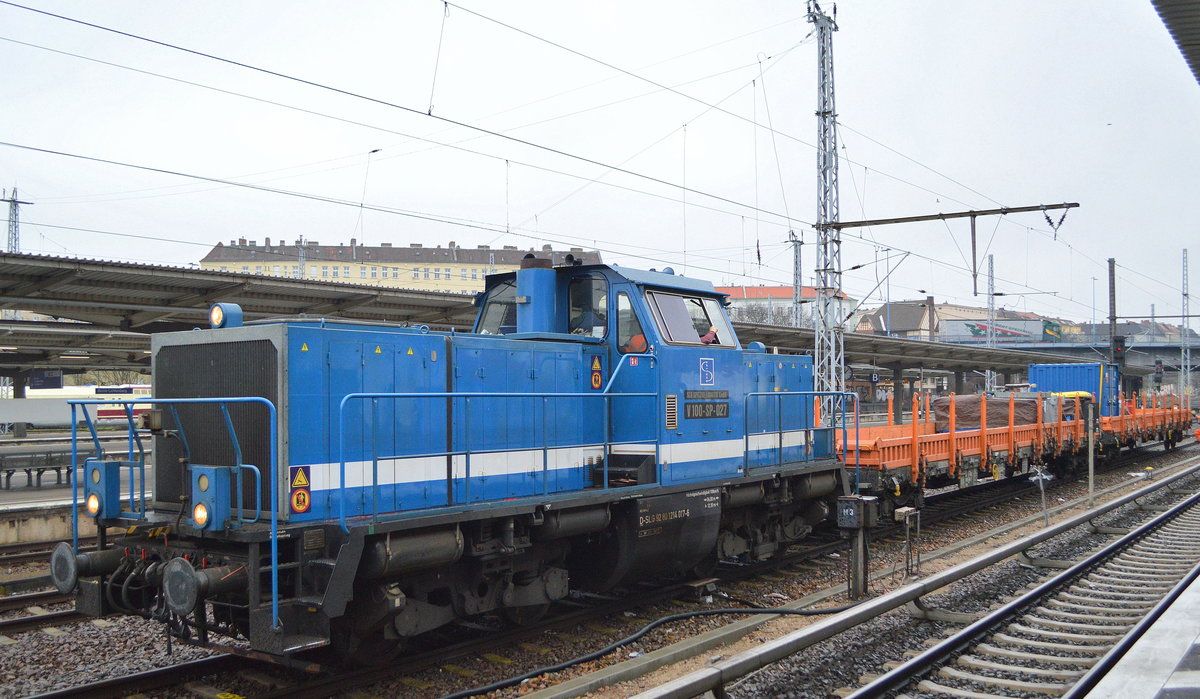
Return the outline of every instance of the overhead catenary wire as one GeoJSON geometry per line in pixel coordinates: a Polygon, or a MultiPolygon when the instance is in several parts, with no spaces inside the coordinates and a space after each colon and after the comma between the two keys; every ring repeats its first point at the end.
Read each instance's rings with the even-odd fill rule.
{"type": "MultiPolygon", "coordinates": [[[[426,113],[414,108],[246,63],[86,21],[5,0],[0,0],[0,4],[32,12],[159,46],[295,82],[301,84],[437,120],[447,124],[475,131],[482,134],[492,136],[561,156],[604,167],[609,167],[595,160],[458,120],[426,113]]],[[[611,65],[610,67],[673,93],[707,105],[704,101],[677,90],[611,65]]],[[[680,186],[662,179],[620,168],[612,168],[619,172],[672,187],[680,186]]],[[[877,169],[878,174],[939,196],[948,196],[877,169]]],[[[739,206],[747,205],[713,194],[689,190],[693,193],[723,201],[739,206]]],[[[814,144],[786,133],[778,132],[782,136],[790,140],[815,149],[814,144]]],[[[560,47],[567,51],[578,54],[603,65],[609,64],[598,59],[594,59],[567,47],[560,47]]],[[[750,121],[746,118],[718,107],[718,111],[744,121],[750,121]]],[[[490,18],[457,5],[449,3],[457,8],[493,22],[490,18]]],[[[769,128],[760,124],[754,123],[757,128],[769,128]]],[[[513,27],[508,27],[516,31],[528,33],[513,27]]]]}
{"type": "Polygon", "coordinates": [[[207,59],[242,68],[296,83],[432,119],[545,152],[603,168],[611,169],[633,177],[738,206],[746,205],[723,196],[691,188],[685,188],[680,185],[661,178],[607,164],[601,161],[535,142],[447,117],[422,112],[418,109],[390,101],[254,65],[86,21],[5,0],[0,0],[0,4],[70,22],[207,59]]]}
{"type": "MultiPolygon", "coordinates": [[[[479,135],[453,142],[439,141],[427,136],[419,136],[391,128],[337,116],[329,113],[288,104],[156,72],[19,40],[8,37],[0,36],[0,40],[19,45],[127,71],[290,110],[399,136],[411,140],[425,143],[435,148],[448,148],[483,157],[495,159],[507,159],[501,156],[466,148],[458,145],[483,136],[479,135]]],[[[658,91],[651,91],[514,126],[508,130],[518,130],[547,123],[649,96],[658,91]]],[[[678,83],[676,87],[700,82],[755,66],[758,63],[749,63],[678,83]]],[[[547,167],[520,161],[514,161],[527,167],[539,169],[550,173],[583,179],[587,178],[547,167]]],[[[357,153],[283,169],[286,170],[356,158],[357,153]]],[[[804,43],[800,42],[768,58],[773,60],[784,56],[804,43]]],[[[178,185],[170,187],[145,189],[114,193],[120,194],[182,187],[187,185],[178,185]]],[[[643,193],[649,196],[660,196],[653,193],[628,187],[619,187],[627,191],[643,193]]],[[[717,211],[724,211],[694,203],[689,205],[717,211]]],[[[270,174],[278,171],[264,171],[241,176],[270,174]]],[[[422,151],[410,151],[390,157],[401,157],[422,151]]],[[[109,196],[109,194],[99,194],[94,196],[109,196]]],[[[783,214],[773,214],[782,218],[783,214]]]]}

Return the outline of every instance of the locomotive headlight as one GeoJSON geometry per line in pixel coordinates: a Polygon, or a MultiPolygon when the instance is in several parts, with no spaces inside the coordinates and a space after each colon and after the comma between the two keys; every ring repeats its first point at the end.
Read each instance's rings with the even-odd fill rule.
{"type": "Polygon", "coordinates": [[[207,525],[209,518],[209,511],[205,504],[199,503],[193,508],[193,519],[197,526],[201,528],[205,527],[207,525]]]}
{"type": "Polygon", "coordinates": [[[99,496],[93,492],[86,498],[86,509],[90,516],[97,516],[101,509],[101,502],[99,496]]]}
{"type": "Polygon", "coordinates": [[[197,483],[197,487],[200,492],[207,492],[209,485],[209,478],[206,474],[202,474],[198,476],[197,483]]]}
{"type": "Polygon", "coordinates": [[[212,328],[238,327],[242,325],[243,316],[243,312],[241,308],[238,304],[228,303],[217,303],[210,308],[209,315],[209,320],[212,328]]]}

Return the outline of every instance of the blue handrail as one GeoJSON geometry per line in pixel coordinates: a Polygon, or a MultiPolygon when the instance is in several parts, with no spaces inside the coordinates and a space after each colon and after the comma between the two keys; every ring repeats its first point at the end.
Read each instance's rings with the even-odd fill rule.
{"type": "MultiPolygon", "coordinates": [[[[470,398],[603,398],[607,407],[610,398],[656,398],[658,393],[606,393],[597,391],[582,393],[504,393],[482,392],[390,393],[351,393],[343,397],[339,403],[338,416],[339,431],[338,435],[339,487],[344,490],[346,481],[346,407],[351,400],[400,399],[463,398],[469,407],[470,398]]],[[[466,467],[464,495],[466,502],[470,503],[470,458],[473,453],[486,453],[490,450],[472,450],[468,448],[461,452],[440,452],[428,455],[447,456],[462,454],[466,455],[466,467]]],[[[341,497],[338,504],[340,525],[343,531],[349,532],[346,514],[346,497],[341,497]]],[[[611,442],[607,418],[605,424],[604,444],[606,449],[611,442]]],[[[653,442],[651,437],[637,442],[653,442]]],[[[448,492],[448,505],[453,501],[448,492]]],[[[470,412],[469,408],[466,415],[469,421],[470,412]]],[[[372,448],[373,459],[377,456],[372,448]]],[[[507,449],[498,449],[494,451],[507,451],[507,449]]],[[[377,473],[374,478],[377,482],[377,473]]]]}
{"type": "MultiPolygon", "coordinates": [[[[271,494],[271,555],[272,627],[274,631],[282,628],[279,615],[278,538],[278,422],[277,409],[270,400],[260,397],[228,397],[165,399],[139,397],[119,400],[70,400],[72,424],[72,522],[74,551],[78,553],[78,468],[76,406],[149,404],[170,406],[177,425],[181,425],[174,406],[182,404],[220,404],[223,411],[226,405],[232,403],[259,403],[267,408],[269,420],[269,466],[271,477],[268,484],[271,494]]],[[[257,518],[261,516],[261,472],[255,467],[256,491],[259,495],[257,518]]],[[[227,425],[240,463],[240,448],[231,422],[227,420],[227,425]]],[[[90,432],[96,436],[89,416],[87,420],[90,432]]],[[[241,519],[241,502],[239,497],[237,518],[241,519]]],[[[83,413],[88,416],[86,408],[83,413]]],[[[248,468],[252,465],[241,465],[248,468]]]]}

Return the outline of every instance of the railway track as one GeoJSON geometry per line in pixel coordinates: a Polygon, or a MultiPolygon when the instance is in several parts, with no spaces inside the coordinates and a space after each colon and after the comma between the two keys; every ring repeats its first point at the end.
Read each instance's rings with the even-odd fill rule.
{"type": "MultiPolygon", "coordinates": [[[[292,699],[328,696],[334,692],[415,675],[431,668],[444,667],[458,659],[482,656],[526,642],[549,629],[572,629],[601,620],[619,618],[627,611],[690,597],[694,600],[705,587],[694,582],[649,588],[643,587],[634,594],[617,597],[591,596],[573,598],[557,605],[548,618],[532,627],[503,628],[497,623],[493,628],[467,623],[439,635],[436,646],[425,652],[409,653],[383,668],[366,668],[307,675],[286,682],[287,686],[254,693],[259,697],[285,697],[292,699]]],[[[203,663],[192,663],[105,680],[103,685],[89,685],[43,696],[70,696],[83,690],[90,696],[124,696],[138,692],[180,685],[184,679],[210,675],[206,680],[217,692],[237,683],[231,674],[254,663],[246,658],[235,656],[222,656],[225,660],[206,659],[203,663]]],[[[1025,481],[1007,479],[983,484],[973,491],[952,491],[928,497],[924,525],[929,526],[1037,491],[1037,485],[1025,481]]],[[[783,567],[811,560],[845,548],[845,544],[834,530],[815,535],[817,541],[763,564],[724,566],[715,575],[719,584],[770,573],[783,567]]],[[[890,524],[873,530],[872,536],[880,538],[904,530],[901,525],[890,524]]],[[[1128,465],[1123,459],[1108,466],[1113,469],[1128,465]]],[[[41,624],[65,623],[66,619],[41,624]]],[[[27,623],[38,624],[38,620],[30,618],[27,623]]]]}
{"type": "Polygon", "coordinates": [[[228,655],[216,655],[178,664],[123,676],[98,680],[83,687],[74,687],[33,695],[26,699],[56,699],[85,696],[91,699],[103,699],[121,697],[179,686],[188,679],[216,673],[233,672],[244,666],[244,659],[228,655]]]}
{"type": "Polygon", "coordinates": [[[75,594],[63,594],[56,591],[45,591],[13,595],[0,597],[0,612],[16,610],[32,606],[59,604],[74,600],[75,594]]]}
{"type": "MultiPolygon", "coordinates": [[[[33,562],[48,562],[52,548],[60,541],[54,540],[0,545],[0,566],[5,566],[22,563],[33,562]]],[[[95,549],[96,537],[82,537],[80,541],[80,551],[90,551],[95,549]]]]}
{"type": "Polygon", "coordinates": [[[977,697],[1017,692],[1039,695],[1083,695],[1103,674],[1116,647],[1129,643],[1130,633],[1150,623],[1200,572],[1200,494],[1197,494],[971,625],[946,640],[857,690],[851,697],[861,699],[899,693],[915,696],[977,697]]]}
{"type": "Polygon", "coordinates": [[[90,618],[73,610],[47,612],[11,619],[0,619],[0,634],[6,635],[17,634],[32,630],[88,620],[90,618]]]}

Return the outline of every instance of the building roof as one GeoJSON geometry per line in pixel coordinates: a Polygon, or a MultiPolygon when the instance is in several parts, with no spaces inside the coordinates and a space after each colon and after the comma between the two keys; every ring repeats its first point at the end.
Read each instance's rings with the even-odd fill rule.
{"type": "Polygon", "coordinates": [[[881,330],[885,332],[903,332],[915,330],[929,330],[925,322],[927,302],[923,301],[903,301],[886,304],[862,316],[877,330],[881,330]]]}
{"type": "Polygon", "coordinates": [[[273,245],[270,239],[266,239],[263,245],[257,245],[257,241],[240,239],[227,244],[218,242],[200,262],[212,264],[296,264],[303,249],[305,263],[325,262],[343,264],[461,264],[517,266],[527,254],[533,253],[540,257],[551,259],[553,265],[564,265],[569,254],[584,264],[601,263],[600,253],[576,248],[556,252],[547,244],[538,250],[506,246],[495,248],[485,245],[472,248],[459,246],[452,242],[446,247],[427,247],[421,244],[396,246],[386,243],[376,246],[365,246],[352,239],[350,245],[321,245],[315,241],[297,241],[293,244],[284,244],[282,240],[273,245]]]}
{"type": "MultiPolygon", "coordinates": [[[[790,301],[793,297],[793,286],[764,286],[722,286],[716,287],[716,291],[727,294],[732,300],[756,300],[760,299],[783,300],[790,301]]],[[[809,286],[801,286],[801,298],[808,299],[816,299],[816,288],[809,286]]],[[[848,298],[844,293],[839,291],[835,294],[837,298],[848,298]]]]}

